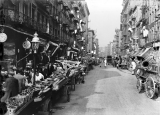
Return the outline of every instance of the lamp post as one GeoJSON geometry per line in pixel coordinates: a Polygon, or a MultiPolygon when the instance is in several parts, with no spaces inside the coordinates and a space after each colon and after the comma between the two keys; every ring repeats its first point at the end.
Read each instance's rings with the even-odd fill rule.
{"type": "Polygon", "coordinates": [[[33,38],[31,42],[32,44],[33,56],[34,70],[33,83],[34,86],[35,84],[35,80],[36,68],[35,63],[36,65],[35,54],[36,54],[39,47],[39,41],[40,43],[38,36],[37,38],[38,34],[36,33],[35,33],[33,38]]]}

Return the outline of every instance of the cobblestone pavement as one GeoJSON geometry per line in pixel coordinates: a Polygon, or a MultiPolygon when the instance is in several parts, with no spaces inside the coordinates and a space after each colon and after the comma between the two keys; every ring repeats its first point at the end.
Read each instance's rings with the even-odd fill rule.
{"type": "Polygon", "coordinates": [[[53,115],[160,115],[160,99],[154,100],[148,99],[144,93],[140,94],[137,92],[136,85],[136,80],[135,76],[131,75],[129,71],[125,70],[117,70],[117,69],[110,66],[110,67],[105,68],[102,66],[98,66],[87,75],[85,84],[81,84],[76,86],[76,91],[73,91],[71,95],[71,100],[69,103],[65,103],[59,102],[53,109],[54,112],[53,115]]]}

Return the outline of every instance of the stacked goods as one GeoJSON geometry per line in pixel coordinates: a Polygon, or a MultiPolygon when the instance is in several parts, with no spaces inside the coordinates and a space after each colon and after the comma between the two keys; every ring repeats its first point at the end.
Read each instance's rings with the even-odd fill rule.
{"type": "Polygon", "coordinates": [[[18,109],[32,99],[33,94],[34,90],[34,88],[30,87],[24,90],[18,95],[14,97],[9,98],[7,102],[7,108],[9,112],[9,115],[13,115],[17,109],[18,109]]]}

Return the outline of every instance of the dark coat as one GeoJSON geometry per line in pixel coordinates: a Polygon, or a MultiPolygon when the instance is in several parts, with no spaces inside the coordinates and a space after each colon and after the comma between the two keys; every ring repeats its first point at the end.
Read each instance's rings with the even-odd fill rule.
{"type": "Polygon", "coordinates": [[[18,80],[12,77],[10,77],[6,79],[4,86],[6,88],[5,95],[1,98],[1,102],[5,102],[8,98],[16,96],[19,92],[19,85],[18,80]]]}
{"type": "Polygon", "coordinates": [[[54,68],[52,64],[48,64],[47,68],[48,70],[48,77],[51,75],[54,70],[54,68]]]}

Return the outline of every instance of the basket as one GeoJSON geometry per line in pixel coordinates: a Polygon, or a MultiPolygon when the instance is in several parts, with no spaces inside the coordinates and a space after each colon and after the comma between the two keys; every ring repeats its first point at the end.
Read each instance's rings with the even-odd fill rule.
{"type": "Polygon", "coordinates": [[[14,107],[16,108],[8,108],[8,111],[9,115],[15,115],[15,110],[18,108],[14,107]]]}
{"type": "Polygon", "coordinates": [[[27,103],[27,100],[26,96],[21,96],[21,97],[23,100],[23,104],[27,103]]]}

